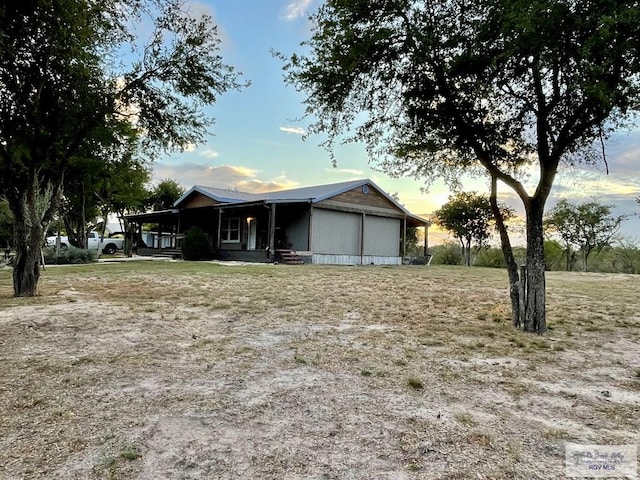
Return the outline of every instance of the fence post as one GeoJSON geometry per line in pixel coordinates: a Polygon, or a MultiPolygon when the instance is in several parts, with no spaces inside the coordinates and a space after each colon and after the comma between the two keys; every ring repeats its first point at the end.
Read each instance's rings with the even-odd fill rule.
{"type": "Polygon", "coordinates": [[[527,269],[526,264],[522,264],[524,265],[520,265],[519,280],[519,323],[518,327],[522,327],[525,325],[526,313],[525,313],[527,301],[526,302],[527,286],[527,269]]]}

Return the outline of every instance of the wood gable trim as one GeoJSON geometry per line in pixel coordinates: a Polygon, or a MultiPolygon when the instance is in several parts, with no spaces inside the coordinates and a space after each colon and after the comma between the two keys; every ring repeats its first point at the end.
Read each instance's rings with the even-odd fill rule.
{"type": "Polygon", "coordinates": [[[198,192],[194,192],[179,205],[181,209],[188,209],[219,205],[217,204],[221,203],[198,192]]]}
{"type": "Polygon", "coordinates": [[[404,218],[407,214],[391,201],[383,194],[370,184],[366,184],[329,198],[315,204],[316,207],[355,212],[361,212],[384,216],[399,218],[404,218]]]}

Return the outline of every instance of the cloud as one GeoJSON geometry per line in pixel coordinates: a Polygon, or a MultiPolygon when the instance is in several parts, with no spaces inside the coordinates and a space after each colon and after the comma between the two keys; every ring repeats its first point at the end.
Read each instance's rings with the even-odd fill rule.
{"type": "Polygon", "coordinates": [[[366,174],[363,170],[355,169],[350,169],[332,168],[328,168],[324,170],[328,173],[335,174],[342,174],[349,175],[362,176],[366,174]]]}
{"type": "Polygon", "coordinates": [[[203,185],[215,187],[228,188],[245,179],[254,177],[258,171],[244,167],[223,165],[215,166],[194,163],[172,164],[167,164],[159,163],[154,166],[153,173],[154,180],[168,178],[174,179],[182,185],[188,188],[194,185],[203,185]]]}
{"type": "Polygon", "coordinates": [[[219,152],[216,151],[212,149],[207,149],[202,152],[201,151],[201,156],[208,158],[215,158],[219,157],[219,152]]]}
{"type": "Polygon", "coordinates": [[[260,193],[291,189],[296,187],[300,184],[288,180],[284,181],[275,180],[267,181],[256,180],[252,180],[239,182],[237,186],[238,190],[239,190],[251,193],[260,193]]]}
{"type": "Polygon", "coordinates": [[[295,0],[288,4],[285,10],[284,17],[288,20],[294,20],[298,18],[303,17],[306,15],[308,8],[314,0],[295,0]]]}
{"type": "Polygon", "coordinates": [[[591,169],[574,169],[559,174],[556,180],[553,192],[554,196],[560,195],[565,196],[570,196],[575,199],[579,199],[586,200],[608,195],[618,195],[622,197],[630,197],[637,196],[640,192],[640,175],[619,172],[615,171],[609,174],[591,169]]]}
{"type": "Polygon", "coordinates": [[[640,130],[638,131],[616,133],[607,143],[606,150],[607,162],[612,173],[619,172],[625,172],[640,175],[640,162],[637,161],[640,159],[640,130]]]}
{"type": "Polygon", "coordinates": [[[284,127],[279,127],[280,132],[281,131],[290,134],[303,135],[307,134],[305,130],[299,127],[286,126],[284,127]]]}
{"type": "Polygon", "coordinates": [[[220,188],[228,188],[253,193],[258,193],[293,188],[299,185],[289,179],[283,174],[273,179],[263,179],[259,178],[260,171],[250,168],[241,166],[219,165],[215,166],[193,163],[188,163],[173,165],[159,163],[155,165],[153,172],[153,180],[157,182],[167,178],[175,180],[187,189],[195,185],[201,185],[220,188]]]}

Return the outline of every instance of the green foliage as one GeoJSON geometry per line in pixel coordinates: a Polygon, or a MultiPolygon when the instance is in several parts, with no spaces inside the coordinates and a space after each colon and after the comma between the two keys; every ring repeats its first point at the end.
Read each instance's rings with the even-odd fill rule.
{"type": "Polygon", "coordinates": [[[502,250],[498,248],[485,247],[479,251],[474,264],[476,266],[482,267],[501,268],[506,268],[506,264],[502,250]]]}
{"type": "MultiPolygon", "coordinates": [[[[613,246],[607,247],[598,252],[594,252],[590,257],[589,271],[603,273],[617,273],[640,274],[640,249],[635,241],[627,239],[617,239],[613,246]]],[[[554,240],[545,240],[545,264],[548,271],[565,271],[565,251],[560,243],[554,240]]],[[[474,266],[504,268],[504,259],[501,249],[495,247],[485,248],[479,252],[474,266]]],[[[455,264],[456,244],[431,247],[434,254],[433,264],[455,264]]],[[[526,249],[522,247],[514,247],[513,251],[517,264],[524,264],[526,256],[526,249]]]]}
{"type": "Polygon", "coordinates": [[[544,247],[545,263],[547,270],[562,270],[564,266],[565,251],[563,247],[558,241],[554,240],[544,240],[544,247]]]}
{"type": "Polygon", "coordinates": [[[462,244],[464,264],[468,266],[472,264],[471,246],[474,242],[477,250],[484,245],[489,237],[490,222],[493,216],[489,199],[485,196],[474,193],[460,192],[454,196],[450,196],[448,202],[434,213],[436,223],[450,232],[462,244]]]}
{"type": "Polygon", "coordinates": [[[8,202],[5,200],[0,198],[0,247],[6,247],[12,244],[13,230],[14,219],[9,207],[8,202]]]}
{"type": "Polygon", "coordinates": [[[203,139],[214,120],[203,114],[202,108],[230,89],[239,89],[238,74],[223,62],[219,54],[220,41],[211,17],[185,14],[182,0],[117,0],[102,2],[83,0],[35,0],[0,9],[0,196],[6,196],[15,218],[17,260],[14,272],[15,295],[35,295],[39,274],[38,259],[45,231],[57,212],[62,192],[78,213],[68,233],[83,238],[84,221],[95,214],[94,195],[108,191],[101,199],[131,206],[131,181],[125,178],[118,162],[130,162],[139,152],[143,159],[133,163],[141,165],[161,152],[180,149],[203,139]],[[135,26],[151,17],[153,24],[149,39],[138,38],[136,33],[146,31],[135,26]],[[116,174],[106,176],[111,184],[104,187],[98,185],[102,166],[116,169],[116,174]],[[130,51],[131,63],[120,61],[123,51],[130,51]],[[113,184],[120,179],[125,187],[114,190],[113,184]],[[91,180],[82,181],[88,173],[96,173],[91,180]]]}
{"type": "Polygon", "coordinates": [[[453,242],[448,242],[441,245],[437,245],[430,248],[431,252],[433,256],[431,264],[436,265],[440,264],[445,265],[462,265],[463,261],[460,246],[453,242]]]}
{"type": "Polygon", "coordinates": [[[555,167],[562,156],[576,151],[609,130],[600,128],[607,118],[617,124],[638,105],[640,10],[634,2],[582,2],[475,0],[466,2],[378,1],[330,1],[313,16],[314,26],[311,39],[304,43],[306,55],[293,55],[285,64],[286,79],[306,94],[307,113],[317,118],[310,131],[328,133],[332,139],[347,133],[368,145],[372,157],[380,160],[382,167],[395,174],[403,173],[432,178],[441,176],[457,184],[461,169],[473,172],[481,165],[515,188],[519,196],[527,195],[513,176],[514,169],[536,159],[544,168],[555,167]],[[540,127],[540,136],[532,135],[540,127]]]}
{"type": "Polygon", "coordinates": [[[45,247],[43,250],[45,264],[83,264],[95,262],[97,259],[97,252],[93,250],[82,249],[71,246],[60,248],[57,255],[55,247],[45,247]]]}
{"type": "Polygon", "coordinates": [[[612,206],[602,205],[595,201],[586,202],[578,205],[571,204],[566,199],[562,199],[546,216],[545,225],[548,231],[558,236],[564,244],[567,270],[570,270],[572,262],[572,249],[576,249],[582,253],[583,270],[588,271],[588,258],[593,251],[600,251],[604,248],[609,246],[613,237],[617,232],[625,216],[619,216],[615,217],[611,215],[612,206]]]}
{"type": "Polygon", "coordinates": [[[422,242],[420,240],[418,232],[418,228],[414,227],[407,227],[406,244],[406,252],[408,256],[424,256],[424,250],[422,242]]]}
{"type": "Polygon", "coordinates": [[[640,273],[640,250],[636,241],[621,238],[616,240],[613,246],[604,248],[600,251],[594,253],[589,262],[589,270],[595,272],[618,273],[636,274],[640,273]]]}
{"type": "Polygon", "coordinates": [[[176,180],[170,179],[164,179],[149,193],[149,197],[147,201],[148,204],[154,211],[168,209],[172,207],[176,200],[177,200],[185,193],[185,189],[176,180]]]}
{"type": "Polygon", "coordinates": [[[182,242],[182,252],[184,260],[203,260],[210,259],[212,255],[211,248],[206,234],[198,227],[192,227],[187,232],[182,242]]]}

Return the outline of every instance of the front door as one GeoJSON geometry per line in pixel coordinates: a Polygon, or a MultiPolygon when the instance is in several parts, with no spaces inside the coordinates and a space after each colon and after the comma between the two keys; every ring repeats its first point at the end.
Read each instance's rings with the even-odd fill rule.
{"type": "Polygon", "coordinates": [[[248,237],[247,246],[247,250],[256,250],[257,232],[257,225],[256,218],[251,218],[247,218],[248,237]]]}

